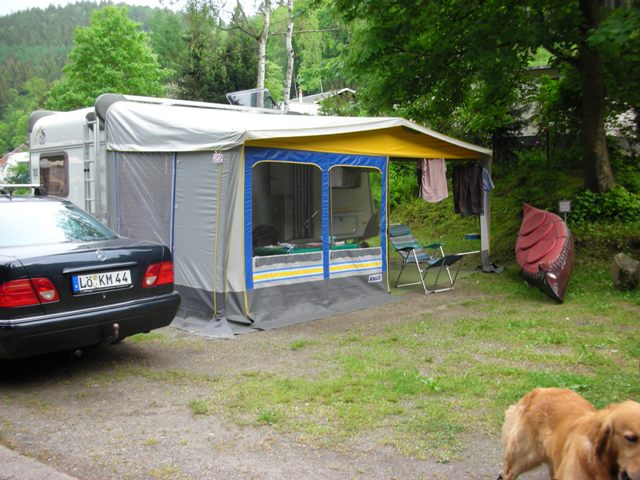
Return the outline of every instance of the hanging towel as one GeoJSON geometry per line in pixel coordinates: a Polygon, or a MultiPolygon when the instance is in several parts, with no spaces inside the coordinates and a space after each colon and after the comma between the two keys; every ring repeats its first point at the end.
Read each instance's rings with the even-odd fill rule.
{"type": "Polygon", "coordinates": [[[454,204],[455,212],[460,214],[464,217],[474,215],[483,215],[483,198],[482,194],[483,188],[483,180],[482,167],[479,165],[455,165],[453,172],[453,178],[454,204]]]}
{"type": "Polygon", "coordinates": [[[423,159],[421,162],[421,180],[420,197],[426,201],[432,203],[439,202],[448,197],[448,190],[446,176],[446,166],[444,158],[438,159],[423,159]]]}
{"type": "Polygon", "coordinates": [[[482,168],[483,190],[487,192],[491,192],[494,188],[494,184],[492,180],[491,176],[489,172],[486,168],[482,168]]]}

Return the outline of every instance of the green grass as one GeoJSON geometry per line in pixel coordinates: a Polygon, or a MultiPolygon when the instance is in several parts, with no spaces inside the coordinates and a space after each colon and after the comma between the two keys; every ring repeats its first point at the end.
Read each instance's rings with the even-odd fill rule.
{"type": "MultiPolygon", "coordinates": [[[[210,374],[200,368],[158,368],[128,359],[84,381],[91,384],[115,382],[144,381],[191,393],[185,398],[175,397],[196,419],[214,415],[242,426],[273,429],[310,445],[347,451],[353,443],[364,442],[390,446],[405,455],[447,462],[463,454],[464,439],[480,433],[497,437],[506,407],[537,386],[555,386],[575,389],[598,407],[628,398],[640,399],[640,294],[613,290],[605,264],[579,260],[564,304],[556,304],[538,290],[523,282],[515,266],[508,266],[502,274],[466,273],[455,294],[433,294],[433,308],[385,317],[383,322],[328,330],[308,329],[300,340],[282,334],[271,337],[266,345],[259,333],[239,338],[238,348],[250,348],[258,339],[262,348],[248,358],[247,367],[210,374]]],[[[27,402],[36,413],[45,414],[53,410],[48,402],[27,397],[27,402]]],[[[164,345],[166,332],[158,331],[153,341],[164,345]]],[[[405,301],[417,303],[419,297],[407,296],[405,301]]],[[[184,341],[188,352],[192,350],[188,336],[184,341]]],[[[154,438],[145,445],[155,447],[154,438]]],[[[200,347],[200,338],[192,341],[200,347]]],[[[159,479],[165,472],[156,472],[159,479]]]]}
{"type": "Polygon", "coordinates": [[[548,301],[540,291],[528,287],[512,272],[502,275],[474,274],[468,281],[484,295],[456,306],[456,311],[442,318],[430,313],[375,334],[359,331],[287,343],[286,348],[301,355],[303,362],[306,346],[314,344],[313,358],[327,368],[309,374],[297,375],[251,370],[219,379],[216,390],[190,407],[194,413],[223,415],[242,425],[267,426],[317,445],[335,447],[360,438],[384,432],[381,443],[392,446],[404,454],[418,457],[431,456],[445,463],[460,453],[462,433],[498,433],[505,408],[529,390],[538,386],[555,386],[575,389],[599,407],[623,399],[640,397],[640,379],[638,368],[640,357],[640,305],[624,294],[599,291],[599,278],[584,282],[583,291],[570,295],[570,301],[561,305],[548,301]]]}
{"type": "Polygon", "coordinates": [[[470,290],[483,295],[448,308],[449,315],[425,314],[401,323],[386,318],[386,328],[374,334],[364,331],[345,331],[339,334],[327,334],[274,346],[275,351],[288,350],[300,356],[300,361],[320,362],[324,368],[303,375],[254,369],[213,379],[200,375],[135,372],[153,381],[189,381],[211,386],[203,397],[188,403],[188,408],[196,415],[222,415],[241,425],[267,426],[317,445],[335,447],[369,436],[381,436],[380,443],[392,446],[403,454],[419,457],[431,456],[445,463],[460,453],[462,434],[481,432],[497,435],[505,408],[536,386],[556,386],[574,389],[598,406],[628,398],[640,398],[638,365],[640,358],[640,305],[632,297],[608,290],[600,291],[601,277],[587,278],[565,304],[559,305],[547,300],[541,292],[524,284],[511,268],[503,275],[473,274],[468,280],[470,290]]]}
{"type": "Polygon", "coordinates": [[[154,447],[158,445],[159,444],[159,440],[155,438],[149,438],[145,440],[144,445],[150,447],[154,447]]]}
{"type": "Polygon", "coordinates": [[[1,420],[0,425],[0,445],[4,443],[6,433],[11,431],[11,424],[9,420],[5,418],[1,420]]]}
{"type": "Polygon", "coordinates": [[[150,470],[148,473],[149,478],[152,478],[158,480],[173,480],[190,479],[193,478],[183,472],[177,467],[173,465],[166,465],[150,470]]]}
{"type": "Polygon", "coordinates": [[[289,349],[293,351],[299,350],[309,346],[316,345],[314,344],[318,343],[313,340],[307,339],[299,339],[301,340],[296,340],[290,343],[289,345],[289,349]]]}
{"type": "MultiPolygon", "coordinates": [[[[629,398],[640,399],[640,292],[619,292],[613,288],[606,263],[579,257],[565,303],[557,304],[522,280],[515,265],[508,265],[502,274],[465,273],[455,295],[445,293],[432,295],[434,304],[444,300],[447,306],[393,316],[382,322],[323,332],[309,329],[301,339],[279,334],[247,364],[247,369],[210,374],[184,369],[160,369],[131,362],[121,364],[92,382],[119,382],[134,378],[181,389],[188,386],[194,393],[180,401],[197,418],[215,415],[242,426],[273,429],[312,445],[348,451],[349,446],[360,441],[390,446],[405,455],[447,462],[463,454],[464,439],[479,434],[498,436],[505,409],[528,391],[539,386],[554,386],[574,389],[598,407],[629,398]],[[287,362],[272,362],[271,355],[282,356],[287,362]]],[[[159,331],[149,340],[164,345],[166,332],[159,331]]],[[[47,403],[32,403],[35,411],[47,410],[47,403]]]]}
{"type": "Polygon", "coordinates": [[[210,406],[208,401],[200,399],[196,399],[198,400],[193,400],[189,402],[188,406],[191,411],[194,415],[207,415],[212,413],[212,407],[210,406]]]}

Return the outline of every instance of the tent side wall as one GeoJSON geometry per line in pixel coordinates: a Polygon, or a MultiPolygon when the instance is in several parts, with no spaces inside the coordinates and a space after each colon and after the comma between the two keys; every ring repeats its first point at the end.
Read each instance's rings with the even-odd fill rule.
{"type": "MultiPolygon", "coordinates": [[[[176,290],[183,296],[179,316],[187,329],[191,323],[210,320],[225,312],[225,292],[230,285],[243,291],[244,279],[240,260],[233,260],[238,254],[238,244],[242,244],[242,216],[234,213],[237,208],[238,192],[241,188],[241,167],[242,147],[223,152],[142,153],[109,152],[109,199],[110,223],[119,233],[135,238],[166,243],[173,249],[176,290]]],[[[245,316],[241,308],[240,315],[245,316]]]]}

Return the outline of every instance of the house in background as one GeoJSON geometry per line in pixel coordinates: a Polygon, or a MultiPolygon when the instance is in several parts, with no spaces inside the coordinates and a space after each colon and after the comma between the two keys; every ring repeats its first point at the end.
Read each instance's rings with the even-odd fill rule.
{"type": "Polygon", "coordinates": [[[0,183],[4,183],[4,176],[7,168],[23,163],[29,164],[30,160],[29,153],[27,150],[27,144],[23,144],[11,152],[4,155],[0,160],[0,183]]]}
{"type": "Polygon", "coordinates": [[[300,96],[290,100],[289,111],[292,112],[309,115],[318,115],[321,107],[321,103],[323,100],[337,96],[350,95],[354,95],[355,91],[348,88],[344,88],[339,90],[333,90],[326,92],[305,96],[300,96]]]}

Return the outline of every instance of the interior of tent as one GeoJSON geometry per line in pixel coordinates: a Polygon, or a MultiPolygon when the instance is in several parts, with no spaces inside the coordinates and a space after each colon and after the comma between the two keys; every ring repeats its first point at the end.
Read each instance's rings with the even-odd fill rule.
{"type": "Polygon", "coordinates": [[[386,161],[385,157],[257,148],[246,148],[245,153],[245,176],[247,199],[245,205],[246,233],[245,240],[247,264],[248,289],[302,280],[330,278],[354,272],[379,276],[382,272],[385,255],[384,229],[386,214],[386,161]],[[280,257],[275,268],[272,261],[262,261],[261,257],[280,257]],[[300,266],[304,259],[303,254],[309,254],[310,265],[300,266]],[[313,252],[322,252],[322,261],[318,262],[313,252]],[[297,268],[287,269],[286,264],[296,264],[297,268]],[[340,262],[333,262],[334,258],[342,258],[340,262]]]}

